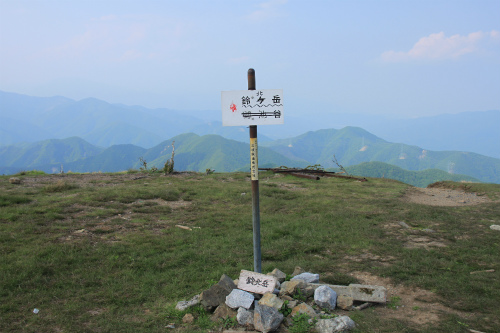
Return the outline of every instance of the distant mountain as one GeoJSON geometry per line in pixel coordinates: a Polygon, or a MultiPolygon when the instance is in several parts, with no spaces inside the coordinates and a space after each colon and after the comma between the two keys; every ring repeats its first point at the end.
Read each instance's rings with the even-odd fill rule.
{"type": "Polygon", "coordinates": [[[294,138],[273,141],[264,145],[289,158],[298,161],[308,161],[314,164],[320,164],[324,167],[335,167],[333,160],[334,155],[343,167],[359,164],[363,162],[378,161],[394,165],[407,170],[415,171],[429,169],[439,169],[451,173],[467,175],[486,182],[500,183],[500,159],[493,158],[473,153],[452,151],[443,151],[439,152],[427,150],[414,146],[388,142],[360,128],[352,127],[346,127],[340,130],[329,129],[309,132],[294,138]]]}
{"type": "Polygon", "coordinates": [[[444,114],[436,116],[411,119],[390,120],[385,122],[368,124],[361,127],[392,142],[401,142],[416,145],[431,150],[447,150],[468,151],[496,158],[500,158],[500,110],[491,110],[487,111],[465,112],[457,114],[444,114]]]}
{"type": "MultiPolygon", "coordinates": [[[[129,144],[123,144],[121,145],[115,145],[105,149],[98,155],[72,162],[63,164],[65,172],[110,172],[125,171],[132,168],[137,165],[141,156],[144,155],[147,149],[129,144]]],[[[44,165],[37,168],[39,170],[45,171],[54,169],[55,165],[44,165]]]]}
{"type": "Polygon", "coordinates": [[[83,138],[90,143],[104,147],[119,144],[132,144],[144,147],[152,147],[165,139],[183,133],[188,132],[193,128],[201,125],[205,122],[189,115],[165,109],[149,109],[138,106],[127,106],[116,104],[112,104],[93,98],[89,98],[78,101],[60,97],[44,98],[28,96],[0,91],[0,146],[24,142],[32,142],[55,138],[60,139],[75,136],[83,138]]]}
{"type": "MultiPolygon", "coordinates": [[[[172,150],[171,143],[175,140],[175,170],[185,170],[204,171],[207,169],[214,169],[218,172],[227,172],[245,169],[250,169],[250,155],[249,144],[227,139],[217,135],[210,135],[200,136],[190,133],[178,136],[164,142],[145,153],[144,158],[148,161],[150,165],[162,168],[166,160],[170,158],[172,150]]],[[[308,163],[300,162],[295,162],[265,147],[259,147],[259,165],[262,167],[277,167],[283,165],[294,165],[300,167],[305,167],[308,163]]]]}
{"type": "MultiPolygon", "coordinates": [[[[249,142],[249,130],[247,126],[223,126],[221,121],[207,121],[202,124],[192,129],[192,132],[199,135],[203,135],[212,134],[219,135],[225,138],[242,142],[247,143],[249,142]]],[[[259,143],[273,141],[272,139],[260,133],[258,135],[258,139],[259,143]]]]}
{"type": "Polygon", "coordinates": [[[94,156],[102,152],[103,149],[90,144],[81,138],[75,137],[64,139],[56,139],[46,140],[34,143],[27,143],[9,146],[0,147],[0,167],[18,168],[25,170],[32,170],[42,165],[67,163],[94,156]]]}
{"type": "MultiPolygon", "coordinates": [[[[77,101],[62,97],[39,98],[0,91],[0,172],[11,172],[17,168],[29,169],[43,167],[48,171],[58,169],[56,164],[72,165],[74,170],[115,171],[138,166],[139,154],[147,155],[147,162],[160,168],[169,156],[167,147],[176,139],[176,170],[203,170],[210,168],[220,171],[233,171],[246,167],[248,139],[248,129],[244,127],[222,127],[219,120],[209,120],[220,113],[215,111],[180,112],[164,109],[150,109],[139,106],[129,106],[114,104],[91,98],[77,101]],[[86,144],[73,142],[66,142],[66,137],[78,137],[84,139],[86,144]],[[161,150],[156,155],[151,152],[161,150]]],[[[325,167],[334,167],[333,156],[345,166],[356,165],[364,162],[379,161],[413,171],[437,169],[453,174],[464,174],[486,182],[500,183],[500,160],[489,156],[500,156],[500,132],[497,128],[500,121],[500,111],[486,111],[413,119],[392,120],[375,116],[324,114],[320,116],[287,117],[283,126],[259,126],[259,139],[261,151],[261,164],[297,166],[319,164],[325,167]],[[377,136],[361,128],[349,126],[338,130],[328,128],[346,123],[362,123],[382,134],[377,136]],[[399,138],[398,142],[421,142],[426,145],[410,145],[386,141],[389,136],[399,138]],[[457,147],[458,151],[429,151],[430,147],[457,147]],[[304,134],[274,141],[269,139],[296,133],[304,134]],[[464,151],[464,147],[469,147],[474,151],[484,151],[485,155],[464,151]],[[304,133],[307,128],[326,128],[304,133]]]]}
{"type": "MultiPolygon", "coordinates": [[[[203,172],[207,169],[214,169],[218,172],[227,172],[250,169],[249,144],[223,138],[217,135],[211,135],[199,136],[192,133],[179,135],[152,148],[147,149],[129,144],[115,145],[105,149],[94,146],[79,138],[71,138],[63,140],[54,139],[31,144],[23,144],[4,147],[0,147],[0,173],[12,174],[24,170],[40,170],[49,173],[59,172],[62,164],[64,172],[110,172],[125,171],[129,169],[138,169],[142,167],[140,159],[146,161],[148,168],[156,167],[162,169],[165,161],[171,157],[172,149],[172,142],[175,142],[175,171],[199,171],[203,172]]],[[[290,165],[304,168],[308,164],[301,162],[295,162],[265,147],[260,147],[259,152],[259,163],[261,167],[277,167],[283,165],[290,165]]]]}
{"type": "Polygon", "coordinates": [[[357,165],[346,167],[346,171],[351,175],[363,176],[363,177],[386,178],[397,180],[418,187],[425,187],[430,184],[439,181],[449,180],[459,182],[463,181],[472,182],[479,182],[479,179],[464,175],[453,174],[437,169],[428,169],[420,171],[409,171],[396,166],[381,162],[364,162],[357,165]]]}
{"type": "MultiPolygon", "coordinates": [[[[200,135],[215,134],[230,139],[248,143],[248,129],[244,127],[223,127],[221,123],[221,112],[217,110],[203,110],[177,111],[166,109],[150,109],[140,106],[130,106],[119,104],[112,104],[93,98],[76,101],[62,97],[34,97],[0,91],[0,146],[24,142],[34,142],[54,138],[61,139],[73,136],[78,136],[93,144],[103,147],[107,147],[117,144],[131,144],[147,148],[151,148],[166,139],[184,133],[194,133],[200,135]]],[[[259,126],[259,142],[263,143],[273,140],[294,137],[306,132],[350,126],[360,127],[389,142],[397,142],[420,147],[427,150],[445,150],[468,151],[500,159],[500,132],[497,128],[500,123],[500,111],[496,110],[459,113],[411,119],[399,119],[377,115],[342,113],[327,110],[316,114],[310,110],[305,110],[300,115],[286,115],[284,126],[259,126]]]]}
{"type": "Polygon", "coordinates": [[[44,129],[34,121],[34,116],[45,112],[59,106],[74,102],[70,99],[62,97],[33,97],[19,94],[0,91],[0,146],[24,142],[32,142],[54,138],[48,130],[44,129]]]}
{"type": "Polygon", "coordinates": [[[498,129],[500,125],[500,110],[466,112],[454,114],[444,114],[435,116],[414,118],[400,118],[366,114],[340,113],[333,111],[314,114],[306,111],[303,115],[286,116],[284,126],[263,127],[261,133],[273,139],[279,139],[289,137],[295,137],[299,134],[309,131],[315,131],[321,129],[342,128],[347,126],[360,127],[381,138],[390,142],[396,142],[419,146],[428,150],[447,150],[468,151],[500,159],[500,133],[498,129]]]}

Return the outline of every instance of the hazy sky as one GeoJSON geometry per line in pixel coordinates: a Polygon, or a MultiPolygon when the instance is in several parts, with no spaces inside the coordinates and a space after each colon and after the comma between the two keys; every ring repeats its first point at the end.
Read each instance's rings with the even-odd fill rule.
{"type": "Polygon", "coordinates": [[[470,111],[500,110],[500,1],[470,0],[395,1],[235,0],[164,0],[160,1],[92,0],[0,0],[0,90],[39,96],[60,95],[76,99],[95,97],[109,102],[178,109],[220,109],[220,91],[247,89],[246,73],[249,68],[256,68],[257,89],[284,89],[285,110],[291,115],[320,112],[343,113],[364,113],[408,117],[414,117],[470,111]]]}

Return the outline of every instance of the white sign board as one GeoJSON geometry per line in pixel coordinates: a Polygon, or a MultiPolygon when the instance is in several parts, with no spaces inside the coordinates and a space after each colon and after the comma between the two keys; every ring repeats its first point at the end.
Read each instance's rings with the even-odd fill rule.
{"type": "Polygon", "coordinates": [[[222,118],[223,126],[240,126],[284,124],[283,109],[283,89],[267,89],[264,90],[223,91],[221,95],[222,99],[222,118]]]}
{"type": "Polygon", "coordinates": [[[241,270],[238,282],[237,288],[246,291],[254,293],[263,294],[267,292],[273,292],[276,286],[277,281],[275,277],[273,276],[263,274],[249,271],[245,270],[241,270]]]}

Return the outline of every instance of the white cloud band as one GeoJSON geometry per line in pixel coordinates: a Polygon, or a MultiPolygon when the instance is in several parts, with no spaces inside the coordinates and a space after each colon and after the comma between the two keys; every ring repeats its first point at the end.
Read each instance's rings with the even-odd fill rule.
{"type": "Polygon", "coordinates": [[[418,42],[414,44],[413,48],[407,52],[386,51],[381,56],[382,60],[388,62],[401,62],[415,60],[431,60],[454,59],[466,54],[477,52],[481,50],[481,42],[487,39],[500,41],[500,32],[495,30],[485,33],[481,31],[470,33],[466,36],[462,36],[458,34],[448,37],[443,32],[431,34],[428,36],[420,38],[418,42]]]}

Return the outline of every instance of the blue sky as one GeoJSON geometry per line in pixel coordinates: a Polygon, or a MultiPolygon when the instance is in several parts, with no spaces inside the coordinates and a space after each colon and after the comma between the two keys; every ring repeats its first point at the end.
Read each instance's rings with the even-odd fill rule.
{"type": "Polygon", "coordinates": [[[257,89],[284,89],[285,111],[290,114],[355,113],[401,117],[417,117],[471,111],[500,110],[500,1],[443,1],[439,0],[391,1],[246,0],[174,1],[48,0],[42,1],[0,0],[0,90],[38,96],[60,95],[79,100],[88,97],[95,97],[109,102],[184,110],[220,109],[220,91],[247,89],[246,74],[248,68],[256,68],[257,89]]]}

